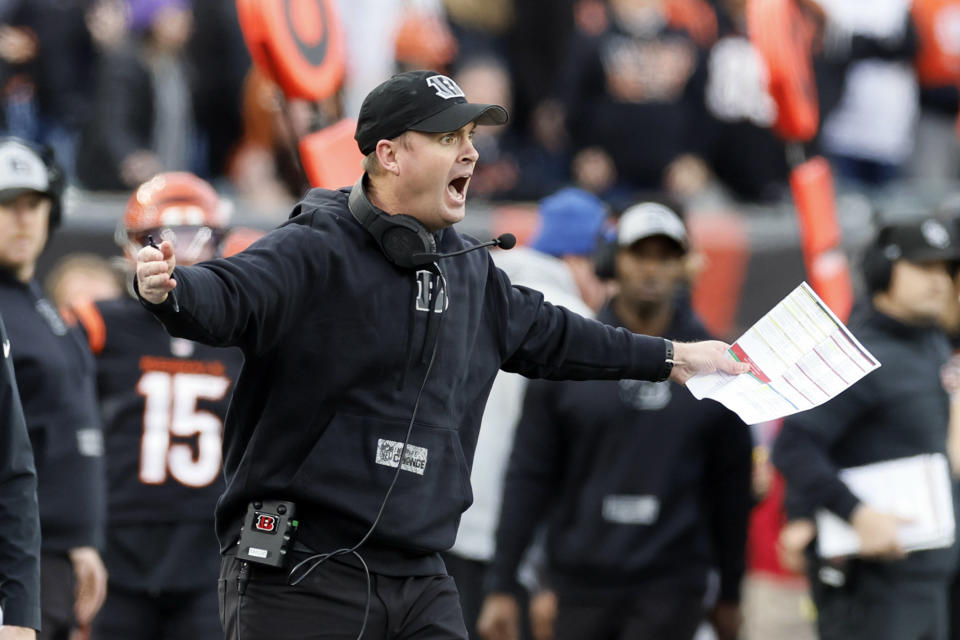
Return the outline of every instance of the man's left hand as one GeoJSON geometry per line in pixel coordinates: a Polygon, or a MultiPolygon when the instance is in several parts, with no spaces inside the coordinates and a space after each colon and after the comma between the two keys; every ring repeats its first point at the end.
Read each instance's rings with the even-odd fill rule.
{"type": "Polygon", "coordinates": [[[734,375],[746,373],[750,370],[749,364],[737,361],[728,354],[729,345],[721,341],[713,340],[689,343],[674,342],[674,366],[668,379],[683,385],[694,375],[718,372],[734,375]]]}
{"type": "Polygon", "coordinates": [[[74,570],[76,578],[75,613],[78,623],[82,626],[90,623],[102,606],[106,596],[107,586],[107,572],[97,550],[92,547],[79,547],[70,550],[69,554],[74,570]]]}

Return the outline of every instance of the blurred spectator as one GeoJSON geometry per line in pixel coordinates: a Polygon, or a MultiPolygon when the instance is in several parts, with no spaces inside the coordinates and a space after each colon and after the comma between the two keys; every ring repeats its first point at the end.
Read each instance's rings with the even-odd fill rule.
{"type": "MultiPolygon", "coordinates": [[[[732,413],[716,403],[702,404],[670,382],[621,381],[532,381],[528,387],[505,482],[490,587],[479,626],[486,638],[506,638],[516,626],[516,606],[511,596],[520,557],[542,519],[547,523],[547,575],[558,602],[552,636],[559,640],[603,640],[621,638],[692,639],[707,612],[709,574],[719,571],[719,597],[710,614],[720,640],[735,640],[739,626],[739,583],[743,574],[747,516],[750,508],[751,440],[749,429],[732,413]]],[[[619,220],[615,264],[618,293],[597,318],[608,324],[678,340],[694,340],[708,335],[687,301],[689,245],[683,223],[675,213],[658,203],[644,202],[629,208],[619,220]]]]}
{"type": "Polygon", "coordinates": [[[14,368],[37,470],[41,534],[41,640],[66,639],[73,628],[89,625],[104,601],[107,577],[97,549],[103,543],[104,499],[102,430],[96,403],[93,359],[78,330],[68,326],[50,301],[44,297],[36,278],[36,264],[52,232],[60,222],[63,176],[53,160],[15,139],[0,140],[0,302],[9,337],[14,368]]]}
{"type": "Polygon", "coordinates": [[[203,0],[193,3],[194,27],[185,54],[194,72],[192,76],[192,93],[196,122],[205,151],[203,164],[197,168],[202,174],[213,177],[225,174],[228,156],[240,138],[242,129],[241,111],[238,107],[242,100],[244,82],[251,65],[251,60],[240,29],[235,0],[203,0]]]}
{"type": "MultiPolygon", "coordinates": [[[[480,155],[470,185],[471,195],[489,200],[535,200],[555,191],[566,182],[568,157],[563,149],[545,147],[533,141],[524,141],[513,126],[480,128],[475,132],[474,143],[480,155]]],[[[509,111],[512,106],[511,82],[506,67],[495,58],[472,58],[464,62],[453,78],[471,101],[502,105],[509,111]]]]}
{"type": "Polygon", "coordinates": [[[61,258],[54,266],[46,278],[44,288],[49,298],[59,310],[63,310],[80,303],[115,298],[125,290],[124,284],[118,271],[105,259],[99,255],[87,253],[74,253],[61,258]]]}
{"type": "Polygon", "coordinates": [[[748,38],[746,26],[746,2],[742,0],[722,0],[721,5],[724,19],[720,38],[708,52],[705,108],[712,124],[708,145],[704,153],[712,172],[737,198],[750,201],[780,199],[786,191],[788,171],[784,144],[771,130],[777,114],[777,107],[767,88],[769,73],[764,60],[748,38]]]}
{"type": "Polygon", "coordinates": [[[898,176],[913,147],[913,135],[918,109],[918,88],[912,61],[917,45],[916,33],[909,15],[909,0],[818,0],[827,14],[825,45],[835,57],[844,57],[853,61],[845,75],[845,87],[840,103],[830,112],[823,115],[822,143],[840,178],[861,186],[881,186],[898,176]]]}
{"type": "Polygon", "coordinates": [[[787,509],[792,518],[812,515],[816,509],[827,508],[851,524],[860,540],[861,554],[840,562],[829,562],[808,553],[808,572],[818,613],[817,627],[822,640],[943,640],[948,637],[948,587],[956,566],[956,546],[904,554],[897,532],[903,519],[860,502],[838,475],[840,469],[920,454],[947,454],[948,398],[941,379],[941,368],[950,356],[950,345],[939,325],[953,292],[951,263],[960,258],[960,247],[954,232],[934,218],[883,227],[868,248],[862,267],[870,298],[861,318],[853,320],[856,337],[884,365],[837,397],[813,409],[787,418],[773,449],[773,461],[787,480],[787,509]]]}
{"type": "Polygon", "coordinates": [[[701,157],[705,120],[703,114],[704,69],[701,51],[688,32],[669,25],[666,0],[610,0],[608,20],[598,35],[579,30],[571,42],[569,57],[561,74],[568,126],[574,150],[590,149],[595,156],[609,156],[619,185],[626,190],[671,188],[680,195],[688,195],[703,187],[709,174],[701,157]]]}
{"type": "Polygon", "coordinates": [[[506,58],[513,83],[515,108],[511,113],[511,127],[529,137],[535,138],[548,149],[553,148],[550,141],[559,142],[564,130],[562,126],[555,126],[547,136],[542,138],[535,133],[535,115],[545,100],[555,99],[560,70],[568,50],[574,27],[574,5],[590,3],[598,5],[603,13],[602,0],[514,0],[512,25],[504,35],[507,49],[506,58]]]}
{"type": "Polygon", "coordinates": [[[0,4],[0,59],[3,63],[0,80],[3,84],[5,132],[39,143],[52,145],[68,176],[72,177],[79,134],[92,109],[96,51],[86,20],[87,13],[95,8],[102,0],[12,0],[0,4]]]}
{"type": "MultiPolygon", "coordinates": [[[[500,372],[495,379],[488,405],[491,409],[483,414],[471,478],[474,499],[471,507],[462,515],[455,545],[444,556],[447,569],[457,583],[467,628],[472,638],[477,638],[477,623],[484,592],[484,585],[494,553],[494,536],[502,498],[503,480],[528,379],[517,374],[500,372]]],[[[547,301],[589,317],[594,311],[585,303],[584,294],[593,295],[599,284],[588,281],[593,272],[589,256],[594,252],[606,211],[604,204],[593,195],[574,189],[565,189],[544,199],[539,206],[541,225],[529,248],[518,247],[508,252],[494,253],[496,265],[505,271],[513,284],[541,290],[547,301]],[[586,261],[588,269],[581,268],[586,261]]]]}
{"type": "Polygon", "coordinates": [[[911,11],[918,33],[919,47],[915,61],[920,87],[920,115],[916,132],[916,143],[910,166],[910,175],[927,180],[952,181],[960,179],[960,132],[957,128],[960,108],[960,0],[913,0],[911,11]]]}
{"type": "Polygon", "coordinates": [[[198,164],[200,159],[189,68],[185,56],[185,49],[192,31],[193,13],[187,0],[129,0],[131,40],[104,53],[98,73],[95,113],[83,135],[78,153],[77,175],[82,185],[94,190],[121,190],[131,188],[163,170],[187,170],[198,164]]]}

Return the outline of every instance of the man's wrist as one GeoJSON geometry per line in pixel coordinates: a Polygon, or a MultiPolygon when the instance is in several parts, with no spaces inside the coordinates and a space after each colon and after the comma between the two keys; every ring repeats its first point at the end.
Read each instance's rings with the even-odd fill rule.
{"type": "Polygon", "coordinates": [[[665,349],[664,360],[658,375],[656,382],[661,382],[667,380],[670,376],[675,364],[675,349],[674,344],[671,340],[664,339],[665,349]]]}

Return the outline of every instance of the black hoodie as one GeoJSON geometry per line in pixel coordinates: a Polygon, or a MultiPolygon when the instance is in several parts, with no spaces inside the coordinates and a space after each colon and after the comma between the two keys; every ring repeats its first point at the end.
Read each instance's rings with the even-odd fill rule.
{"type": "MultiPolygon", "coordinates": [[[[744,568],[747,520],[751,504],[750,489],[752,439],[748,429],[737,416],[713,401],[701,402],[673,382],[620,381],[536,382],[529,385],[506,480],[494,563],[488,586],[498,592],[512,589],[519,562],[541,518],[547,516],[547,552],[551,584],[558,592],[579,600],[630,594],[648,588],[693,592],[705,590],[712,566],[721,572],[721,600],[737,601],[744,568]]],[[[684,301],[678,304],[666,336],[686,342],[710,337],[684,301]]],[[[609,307],[598,318],[614,325],[622,324],[609,307]]]]}
{"type": "MultiPolygon", "coordinates": [[[[436,355],[422,394],[399,479],[376,530],[362,550],[372,571],[393,575],[424,575],[444,572],[438,552],[453,545],[459,517],[472,501],[469,478],[483,407],[499,368],[533,377],[566,378],[656,378],[663,371],[665,341],[608,327],[544,302],[541,293],[512,285],[484,250],[440,261],[434,273],[394,267],[347,207],[349,187],[338,191],[313,190],[295,209],[291,220],[236,256],[175,270],[176,293],[161,305],[149,305],[172,334],[219,346],[238,345],[246,359],[227,415],[224,433],[226,490],[217,507],[217,528],[223,550],[235,544],[240,518],[253,498],[278,497],[297,502],[301,542],[320,553],[355,544],[370,527],[392,478],[420,388],[436,341],[436,355]],[[443,295],[430,295],[443,280],[443,295]],[[426,311],[433,297],[435,313],[426,311]]],[[[439,252],[446,253],[476,244],[450,228],[437,234],[439,252]]]]}

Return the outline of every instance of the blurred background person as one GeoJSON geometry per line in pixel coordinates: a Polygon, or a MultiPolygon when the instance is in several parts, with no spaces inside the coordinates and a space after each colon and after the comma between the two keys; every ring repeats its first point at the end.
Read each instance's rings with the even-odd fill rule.
{"type": "Polygon", "coordinates": [[[99,6],[113,0],[11,0],[0,4],[0,61],[5,63],[0,71],[4,101],[4,125],[0,130],[38,143],[51,145],[69,178],[73,176],[76,149],[81,129],[91,113],[97,53],[93,34],[88,27],[87,16],[99,6]]]}
{"type": "MultiPolygon", "coordinates": [[[[131,293],[125,291],[113,299],[78,303],[72,310],[83,327],[97,363],[96,383],[104,425],[109,516],[104,557],[111,581],[104,607],[95,621],[94,636],[99,640],[221,638],[216,585],[219,562],[213,524],[215,504],[225,486],[220,467],[223,421],[243,358],[239,349],[222,349],[171,337],[131,293]]],[[[178,264],[188,265],[219,256],[230,209],[207,182],[187,172],[161,173],[138,187],[130,197],[117,230],[117,240],[130,267],[150,234],[156,242],[171,240],[175,245],[178,264]]]]}
{"type": "Polygon", "coordinates": [[[191,82],[191,71],[185,52],[193,27],[193,14],[188,0],[128,0],[130,35],[126,41],[104,53],[97,71],[96,96],[92,116],[83,133],[78,151],[77,177],[84,187],[95,190],[123,190],[135,187],[160,171],[189,170],[202,164],[191,82]]]}
{"type": "MultiPolygon", "coordinates": [[[[737,416],[716,403],[701,403],[675,385],[626,380],[609,382],[531,381],[527,390],[505,481],[489,588],[479,625],[482,637],[491,640],[515,637],[518,621],[513,593],[519,561],[540,521],[546,521],[547,576],[558,601],[552,636],[558,640],[623,638],[692,639],[708,612],[721,639],[736,639],[739,628],[739,589],[744,570],[747,518],[751,504],[751,435],[737,416]],[[720,578],[708,595],[712,573],[720,578]]],[[[605,323],[676,340],[697,340],[709,335],[691,310],[686,291],[690,276],[687,232],[676,212],[657,202],[642,202],[629,208],[618,221],[615,261],[616,295],[597,317],[605,323]]]]}
{"type": "Polygon", "coordinates": [[[50,301],[43,294],[36,278],[36,265],[50,235],[60,222],[63,175],[51,155],[42,155],[24,142],[9,138],[0,141],[0,303],[7,326],[19,392],[35,458],[42,539],[42,628],[39,638],[62,639],[78,626],[87,626],[101,606],[106,590],[106,573],[97,550],[103,543],[104,505],[103,448],[101,425],[96,405],[94,360],[80,332],[68,326],[50,301]]]}
{"type": "MultiPolygon", "coordinates": [[[[455,544],[443,557],[448,572],[456,580],[467,629],[472,638],[477,638],[477,622],[495,546],[494,536],[502,498],[503,480],[528,379],[517,374],[500,372],[495,379],[488,402],[490,409],[484,412],[471,477],[474,504],[462,515],[455,544]]],[[[577,189],[567,188],[545,198],[539,205],[539,227],[529,247],[518,247],[508,252],[498,252],[493,255],[497,266],[505,271],[513,284],[533,288],[543,293],[547,301],[589,317],[595,313],[585,300],[603,303],[596,293],[602,286],[593,275],[591,256],[595,252],[607,211],[606,206],[596,196],[577,189]]],[[[513,594],[524,603],[523,591],[513,594]]]]}
{"type": "Polygon", "coordinates": [[[867,188],[882,186],[898,176],[913,150],[913,139],[918,109],[918,88],[913,58],[917,50],[916,30],[910,18],[910,0],[818,0],[828,19],[828,45],[838,51],[835,55],[853,60],[845,72],[843,93],[838,105],[823,116],[822,143],[839,178],[867,188]]]}
{"type": "Polygon", "coordinates": [[[942,640],[948,637],[948,587],[957,565],[956,545],[905,554],[897,534],[903,519],[894,514],[881,512],[858,499],[837,475],[840,469],[920,454],[947,453],[949,400],[941,378],[941,369],[950,357],[950,346],[940,324],[954,291],[952,277],[960,252],[955,233],[934,217],[921,221],[883,226],[864,255],[863,271],[869,297],[862,316],[851,323],[859,340],[883,365],[839,396],[811,410],[787,418],[773,449],[773,461],[787,481],[788,511],[792,519],[824,507],[850,523],[861,542],[860,554],[837,564],[816,557],[811,548],[807,555],[808,574],[818,613],[817,624],[821,639],[942,640]]]}

